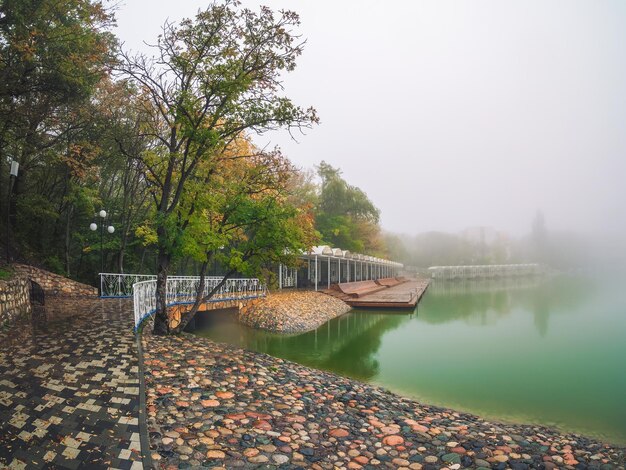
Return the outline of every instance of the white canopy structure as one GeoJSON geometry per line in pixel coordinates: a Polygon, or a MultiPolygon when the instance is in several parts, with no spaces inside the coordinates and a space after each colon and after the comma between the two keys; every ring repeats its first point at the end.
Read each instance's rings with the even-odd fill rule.
{"type": "Polygon", "coordinates": [[[436,279],[461,279],[488,278],[512,276],[527,276],[540,274],[541,270],[539,264],[509,264],[505,265],[477,265],[455,266],[433,266],[428,268],[431,278],[436,279]]]}
{"type": "Polygon", "coordinates": [[[377,279],[397,276],[403,268],[404,264],[360,254],[324,245],[313,247],[309,252],[301,254],[300,258],[306,261],[306,267],[301,269],[285,267],[281,265],[279,269],[279,288],[304,286],[313,287],[316,291],[321,285],[329,288],[331,284],[338,283],[377,279]]]}

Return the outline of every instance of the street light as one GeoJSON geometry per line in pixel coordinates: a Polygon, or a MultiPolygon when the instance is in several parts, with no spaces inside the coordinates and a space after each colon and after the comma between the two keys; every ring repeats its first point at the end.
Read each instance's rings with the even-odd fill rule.
{"type": "Polygon", "coordinates": [[[13,188],[14,183],[18,175],[19,167],[19,162],[14,160],[10,160],[10,175],[8,192],[7,207],[7,213],[6,236],[6,253],[7,263],[11,262],[10,253],[10,221],[11,203],[11,199],[13,188]]]}
{"type": "MultiPolygon", "coordinates": [[[[100,225],[100,242],[101,264],[101,268],[100,272],[102,273],[104,270],[104,265],[103,242],[103,236],[105,223],[105,219],[107,216],[107,212],[101,209],[97,215],[102,219],[103,219],[100,225]]],[[[97,231],[98,226],[94,221],[90,225],[90,231],[97,231]]],[[[107,227],[107,231],[109,234],[113,234],[115,230],[114,226],[110,225],[107,227]]]]}

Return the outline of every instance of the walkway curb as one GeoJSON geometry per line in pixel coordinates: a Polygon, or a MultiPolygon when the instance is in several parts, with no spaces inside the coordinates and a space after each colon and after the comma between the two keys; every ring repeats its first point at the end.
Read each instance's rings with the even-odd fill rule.
{"type": "Polygon", "coordinates": [[[140,441],[142,452],[142,461],[144,469],[148,468],[152,469],[155,468],[151,456],[149,435],[147,423],[146,402],[146,395],[144,371],[141,330],[135,334],[136,338],[138,357],[139,391],[139,427],[140,441]]]}

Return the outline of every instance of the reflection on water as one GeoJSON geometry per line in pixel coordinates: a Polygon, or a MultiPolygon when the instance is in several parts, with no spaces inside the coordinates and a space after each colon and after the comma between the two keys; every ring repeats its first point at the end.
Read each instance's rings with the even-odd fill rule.
{"type": "Polygon", "coordinates": [[[314,367],[365,380],[375,377],[379,371],[379,364],[376,358],[376,353],[380,347],[383,334],[388,331],[411,319],[409,315],[354,311],[341,317],[333,319],[314,331],[303,334],[287,336],[256,330],[236,323],[232,313],[212,313],[213,321],[202,331],[196,334],[308,365],[314,367]]]}
{"type": "Polygon", "coordinates": [[[211,314],[211,323],[202,335],[311,366],[379,384],[396,391],[432,403],[456,408],[498,418],[552,425],[626,443],[626,378],[623,361],[626,356],[626,345],[622,337],[626,331],[626,299],[618,282],[613,289],[605,282],[595,286],[581,279],[558,278],[550,280],[534,279],[506,279],[495,281],[464,281],[432,284],[413,314],[355,310],[324,325],[315,331],[287,337],[251,329],[235,323],[232,315],[211,314]]]}
{"type": "Polygon", "coordinates": [[[462,319],[469,324],[478,325],[494,324],[501,317],[509,315],[513,310],[520,307],[532,312],[534,316],[534,324],[540,336],[545,336],[548,330],[550,311],[562,312],[579,305],[589,293],[590,285],[577,278],[556,278],[548,281],[540,277],[531,277],[527,278],[506,278],[494,280],[462,280],[454,282],[433,282],[429,287],[426,307],[422,304],[420,319],[429,323],[446,323],[452,320],[462,319]]]}

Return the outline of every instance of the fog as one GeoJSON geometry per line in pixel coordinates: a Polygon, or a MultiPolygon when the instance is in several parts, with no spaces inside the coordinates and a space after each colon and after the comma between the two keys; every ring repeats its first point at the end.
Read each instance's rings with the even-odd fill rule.
{"type": "MultiPolygon", "coordinates": [[[[626,174],[626,4],[622,1],[487,1],[457,2],[441,0],[410,2],[266,0],[262,3],[275,9],[288,8],[301,14],[301,34],[308,42],[295,72],[285,76],[285,94],[302,106],[315,106],[323,122],[294,141],[286,132],[257,136],[259,145],[278,145],[297,166],[310,169],[322,159],[343,170],[344,179],[364,190],[381,211],[382,229],[411,237],[421,232],[440,231],[458,235],[474,227],[486,227],[517,241],[529,236],[534,216],[541,210],[549,232],[584,236],[586,243],[608,249],[610,240],[618,246],[626,233],[626,193],[622,182],[626,174]]],[[[118,8],[118,34],[127,49],[143,50],[142,41],[154,42],[163,21],[192,16],[206,1],[128,0],[118,8]]],[[[246,0],[242,4],[255,8],[262,2],[246,0]]]]}

